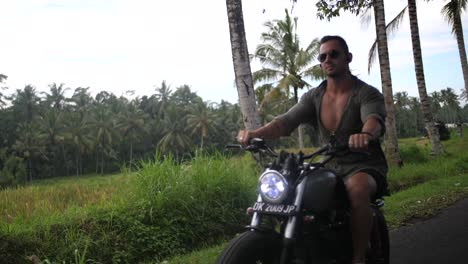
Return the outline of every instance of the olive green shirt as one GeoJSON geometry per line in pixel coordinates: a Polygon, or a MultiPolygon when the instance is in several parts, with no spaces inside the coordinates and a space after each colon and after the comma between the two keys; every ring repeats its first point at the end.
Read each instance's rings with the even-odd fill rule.
{"type": "MultiPolygon", "coordinates": [[[[382,136],[385,129],[385,121],[386,113],[383,95],[377,89],[354,77],[354,84],[350,95],[344,109],[336,131],[329,131],[322,126],[320,114],[322,98],[325,92],[327,81],[323,81],[317,88],[312,89],[304,94],[298,103],[287,112],[275,118],[283,123],[288,130],[289,134],[301,124],[307,123],[313,126],[319,134],[319,140],[322,145],[330,142],[331,135],[335,136],[337,144],[346,145],[351,134],[361,133],[364,123],[371,117],[375,118],[380,122],[382,129],[382,136]]],[[[380,186],[381,192],[386,193],[386,174],[388,169],[385,157],[378,140],[370,141],[367,153],[356,152],[332,159],[325,167],[335,170],[342,178],[359,171],[368,171],[376,180],[380,186]]]]}

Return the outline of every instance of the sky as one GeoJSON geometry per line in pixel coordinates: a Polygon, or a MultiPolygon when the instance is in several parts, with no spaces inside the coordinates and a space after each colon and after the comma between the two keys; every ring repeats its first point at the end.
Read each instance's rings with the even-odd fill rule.
{"type": "MultiPolygon", "coordinates": [[[[89,87],[93,96],[101,91],[132,97],[127,91],[134,91],[133,96],[153,95],[164,79],[173,88],[186,84],[206,101],[217,102],[224,100],[235,104],[238,99],[235,82],[225,1],[216,0],[44,0],[0,0],[0,23],[2,27],[0,38],[0,73],[9,77],[1,86],[9,87],[1,93],[9,94],[29,84],[33,85],[38,92],[49,91],[48,85],[55,83],[69,87],[68,96],[78,87],[89,87]]],[[[267,21],[284,18],[286,7],[292,17],[298,17],[298,34],[303,48],[314,39],[327,35],[339,35],[345,38],[353,55],[353,60],[350,65],[352,73],[381,90],[380,73],[377,61],[369,75],[367,71],[367,52],[376,38],[373,19],[366,27],[358,17],[348,13],[329,21],[321,21],[316,18],[315,0],[298,0],[293,8],[291,0],[243,0],[244,21],[249,52],[253,53],[257,45],[261,44],[260,35],[266,29],[263,24],[267,21]]],[[[456,40],[449,26],[440,13],[444,0],[428,2],[418,0],[418,16],[426,83],[428,93],[450,87],[458,93],[463,89],[463,80],[456,40]]],[[[410,96],[418,96],[413,59],[408,17],[406,17],[397,33],[388,38],[393,88],[393,93],[407,91],[410,96]]],[[[386,22],[390,21],[406,4],[406,0],[386,0],[386,22]]],[[[465,40],[468,33],[468,16],[465,12],[462,17],[465,40]]],[[[257,62],[252,62],[252,71],[259,70],[262,66],[257,62]]]]}

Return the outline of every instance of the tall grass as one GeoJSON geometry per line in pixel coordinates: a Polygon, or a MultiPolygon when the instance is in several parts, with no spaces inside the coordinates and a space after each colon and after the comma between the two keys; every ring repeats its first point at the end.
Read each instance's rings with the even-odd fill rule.
{"type": "Polygon", "coordinates": [[[123,174],[119,175],[65,179],[49,180],[46,182],[39,182],[33,185],[7,189],[0,192],[0,232],[5,232],[9,233],[17,231],[23,232],[27,229],[32,229],[36,228],[36,224],[43,225],[60,221],[60,219],[71,215],[75,216],[79,214],[83,215],[87,214],[85,208],[92,207],[109,207],[122,202],[119,194],[126,193],[124,189],[128,186],[129,176],[123,174]]]}
{"type": "Polygon", "coordinates": [[[133,198],[141,209],[142,212],[146,212],[144,221],[152,225],[157,225],[162,228],[168,228],[172,231],[167,234],[181,249],[188,249],[214,243],[228,234],[231,234],[242,227],[242,221],[245,209],[254,198],[256,179],[254,171],[254,164],[246,158],[237,159],[227,159],[220,155],[208,156],[198,155],[189,163],[177,165],[170,157],[162,160],[158,157],[153,161],[144,163],[135,180],[133,198]],[[177,226],[176,230],[169,228],[171,226],[177,226]]]}
{"type": "Polygon", "coordinates": [[[438,157],[432,157],[430,154],[430,148],[428,139],[420,138],[413,138],[400,140],[400,152],[405,165],[401,168],[391,167],[387,177],[390,191],[393,193],[409,188],[427,181],[440,178],[468,173],[468,137],[465,132],[462,138],[457,138],[453,132],[451,140],[445,141],[443,143],[445,153],[438,157]]]}
{"type": "Polygon", "coordinates": [[[201,155],[195,156],[191,162],[179,164],[169,157],[163,159],[157,155],[154,160],[141,163],[139,171],[130,176],[119,176],[111,178],[95,178],[79,181],[57,181],[0,192],[2,199],[0,205],[4,213],[0,219],[0,240],[3,244],[0,254],[3,263],[16,263],[26,256],[36,255],[50,262],[73,262],[79,256],[81,262],[84,255],[91,260],[104,263],[115,262],[134,263],[153,260],[161,260],[172,255],[184,253],[205,245],[213,244],[242,228],[245,207],[253,200],[256,180],[255,165],[248,157],[227,158],[219,154],[210,157],[201,155]]]}
{"type": "MultiPolygon", "coordinates": [[[[211,156],[196,155],[190,163],[177,163],[169,157],[163,158],[157,155],[154,160],[143,162],[138,170],[132,174],[86,178],[71,178],[64,180],[45,181],[31,186],[0,191],[0,258],[3,263],[21,263],[25,256],[37,255],[41,259],[56,263],[75,261],[77,256],[81,262],[85,259],[103,263],[116,262],[133,263],[159,261],[206,246],[215,244],[230,237],[247,223],[244,209],[254,200],[258,171],[252,158],[248,155],[241,157],[226,157],[219,154],[211,156]]],[[[422,139],[404,139],[400,146],[405,163],[404,168],[391,168],[388,177],[390,189],[394,194],[429,180],[468,173],[468,140],[464,135],[463,139],[454,138],[444,143],[446,153],[443,157],[434,158],[430,156],[428,142],[422,139]]]]}

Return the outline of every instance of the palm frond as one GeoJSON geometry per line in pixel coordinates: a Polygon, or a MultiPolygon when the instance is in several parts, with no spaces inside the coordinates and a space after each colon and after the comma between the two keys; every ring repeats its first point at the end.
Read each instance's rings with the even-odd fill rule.
{"type": "Polygon", "coordinates": [[[321,80],[325,79],[325,75],[323,73],[322,69],[320,68],[320,64],[316,64],[311,67],[308,68],[304,71],[299,74],[307,78],[309,78],[313,80],[321,80]]]}
{"type": "MultiPolygon", "coordinates": [[[[399,14],[388,23],[386,27],[386,33],[388,37],[388,38],[392,36],[396,32],[403,21],[405,15],[407,10],[407,6],[405,6],[399,13],[399,14]]],[[[369,50],[368,57],[368,72],[369,74],[373,63],[375,62],[375,57],[376,59],[378,45],[377,41],[377,37],[369,50]]]]}
{"type": "Polygon", "coordinates": [[[360,16],[361,25],[366,28],[369,27],[370,24],[372,20],[372,11],[371,6],[367,6],[364,10],[362,14],[360,16]]]}
{"type": "Polygon", "coordinates": [[[275,87],[267,93],[265,95],[259,107],[259,111],[262,112],[266,105],[273,102],[280,100],[280,99],[286,97],[287,99],[287,95],[284,93],[282,91],[279,87],[275,87]]]}
{"type": "Polygon", "coordinates": [[[281,77],[282,72],[274,69],[265,68],[261,68],[263,69],[257,71],[252,74],[252,76],[254,83],[264,82],[275,81],[280,77],[281,77]]]}
{"type": "Polygon", "coordinates": [[[320,40],[318,38],[314,38],[310,44],[308,46],[305,51],[309,54],[315,59],[319,54],[320,46],[320,40]]]}
{"type": "Polygon", "coordinates": [[[452,33],[456,32],[455,31],[455,22],[457,17],[460,17],[462,12],[466,10],[467,2],[467,0],[450,0],[447,4],[442,7],[441,12],[441,13],[444,18],[452,28],[452,33]]]}
{"type": "Polygon", "coordinates": [[[372,66],[375,61],[377,53],[377,45],[378,47],[377,39],[376,39],[371,47],[369,51],[368,58],[368,74],[370,74],[370,71],[372,66]]]}
{"type": "Polygon", "coordinates": [[[392,36],[393,34],[399,27],[403,21],[405,15],[408,8],[405,6],[394,19],[387,24],[386,28],[387,36],[392,36]]]}

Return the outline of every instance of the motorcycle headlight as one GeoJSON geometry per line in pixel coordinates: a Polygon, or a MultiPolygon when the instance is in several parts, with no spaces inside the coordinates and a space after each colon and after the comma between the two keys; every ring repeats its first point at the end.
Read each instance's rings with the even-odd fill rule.
{"type": "Polygon", "coordinates": [[[287,196],[288,184],[284,176],[277,171],[273,170],[267,170],[260,176],[259,181],[259,190],[262,197],[263,201],[271,203],[281,203],[287,196]]]}

